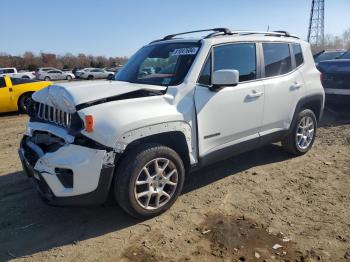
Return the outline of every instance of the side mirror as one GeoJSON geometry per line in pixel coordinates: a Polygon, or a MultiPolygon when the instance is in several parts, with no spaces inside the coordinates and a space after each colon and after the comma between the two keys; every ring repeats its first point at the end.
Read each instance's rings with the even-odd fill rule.
{"type": "Polygon", "coordinates": [[[230,70],[227,69],[223,70],[218,70],[213,73],[212,80],[212,89],[218,91],[216,90],[220,90],[222,88],[230,86],[235,86],[238,84],[239,80],[239,71],[237,70],[230,70]]]}

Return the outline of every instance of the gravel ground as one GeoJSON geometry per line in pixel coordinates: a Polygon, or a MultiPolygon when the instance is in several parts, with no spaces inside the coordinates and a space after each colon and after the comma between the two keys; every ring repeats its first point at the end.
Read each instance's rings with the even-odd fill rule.
{"type": "Polygon", "coordinates": [[[80,208],[59,208],[44,205],[32,188],[30,181],[23,175],[17,155],[17,148],[27,120],[26,116],[10,115],[0,116],[0,126],[2,133],[0,140],[0,260],[47,261],[185,261],[300,261],[350,261],[350,118],[347,109],[343,110],[349,117],[340,117],[334,109],[327,112],[318,131],[316,143],[311,151],[302,157],[294,158],[282,151],[278,143],[233,158],[188,175],[183,193],[173,207],[163,215],[146,221],[132,219],[112,202],[100,207],[80,208]]]}

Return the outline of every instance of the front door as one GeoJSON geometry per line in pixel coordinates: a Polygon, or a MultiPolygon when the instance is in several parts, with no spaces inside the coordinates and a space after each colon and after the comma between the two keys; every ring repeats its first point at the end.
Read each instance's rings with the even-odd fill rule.
{"type": "Polygon", "coordinates": [[[236,44],[227,44],[214,47],[199,78],[195,93],[195,102],[197,115],[199,150],[199,156],[203,157],[219,150],[229,148],[234,145],[248,140],[257,145],[260,128],[262,122],[264,99],[264,86],[262,81],[258,78],[257,55],[256,43],[238,43],[236,44]],[[234,69],[240,72],[239,84],[236,86],[225,87],[218,91],[211,91],[210,89],[212,72],[220,69],[234,69]]]}
{"type": "Polygon", "coordinates": [[[4,77],[0,77],[0,113],[5,112],[11,111],[11,107],[13,96],[13,90],[8,87],[4,77]]]}

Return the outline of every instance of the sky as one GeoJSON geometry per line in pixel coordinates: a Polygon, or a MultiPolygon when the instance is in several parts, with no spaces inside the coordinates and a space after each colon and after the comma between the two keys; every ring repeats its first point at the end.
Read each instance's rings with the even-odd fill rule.
{"type": "MultiPolygon", "coordinates": [[[[76,54],[80,53],[109,56],[130,56],[142,46],[165,35],[180,32],[205,28],[222,27],[239,30],[268,30],[286,30],[306,40],[311,4],[311,0],[167,0],[74,0],[28,0],[6,1],[0,0],[2,11],[0,17],[1,24],[0,51],[14,55],[20,55],[27,51],[31,51],[35,53],[48,52],[59,54],[71,53],[76,54]]],[[[336,35],[341,35],[345,29],[350,28],[350,0],[325,0],[325,33],[336,35]]]]}

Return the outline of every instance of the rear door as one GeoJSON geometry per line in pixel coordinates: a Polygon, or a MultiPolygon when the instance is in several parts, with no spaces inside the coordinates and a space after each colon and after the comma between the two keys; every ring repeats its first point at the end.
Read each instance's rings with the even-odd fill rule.
{"type": "Polygon", "coordinates": [[[262,59],[263,66],[262,67],[264,79],[263,81],[265,88],[264,112],[262,128],[259,134],[264,135],[288,129],[292,120],[297,103],[305,95],[305,85],[301,74],[298,69],[304,65],[300,44],[295,44],[270,42],[268,43],[261,43],[262,53],[263,54],[262,59]]]}
{"type": "Polygon", "coordinates": [[[60,74],[58,73],[61,73],[57,70],[51,70],[47,72],[51,79],[54,80],[59,80],[60,78],[60,74]]]}

